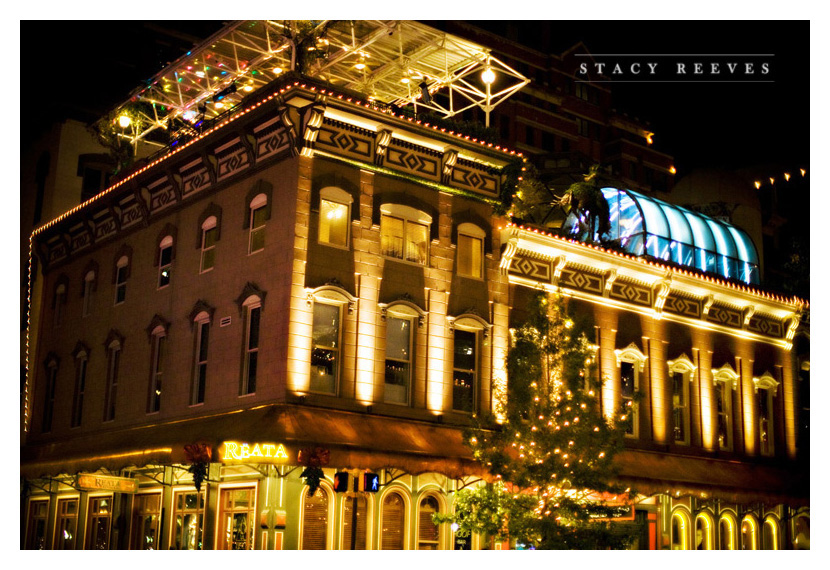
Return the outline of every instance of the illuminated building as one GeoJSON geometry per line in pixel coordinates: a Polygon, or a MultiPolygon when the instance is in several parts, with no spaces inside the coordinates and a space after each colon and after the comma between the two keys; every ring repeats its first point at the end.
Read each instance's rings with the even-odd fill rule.
{"type": "MultiPolygon", "coordinates": [[[[505,180],[500,171],[520,154],[442,129],[318,81],[285,79],[259,86],[237,108],[143,165],[89,201],[35,230],[31,244],[40,262],[35,281],[24,404],[22,547],[31,548],[435,549],[459,546],[449,527],[432,525],[431,514],[452,508],[452,491],[483,476],[460,437],[473,415],[490,413],[504,387],[511,310],[532,287],[562,291],[594,318],[606,410],[640,390],[627,449],[620,458],[624,477],[641,495],[631,518],[643,529],[638,547],[697,547],[697,528],[706,547],[790,547],[798,525],[806,525],[807,491],[791,487],[797,451],[797,371],[805,368],[792,349],[808,307],[804,302],[759,291],[750,271],[743,285],[716,268],[753,264],[750,250],[737,254],[739,231],[704,222],[711,238],[721,230],[733,238],[731,250],[699,240],[694,231],[703,219],[650,201],[666,227],[644,209],[639,232],[644,250],[612,251],[514,224],[492,212],[505,180]],[[303,471],[322,467],[321,490],[309,498],[303,471]],[[716,271],[702,273],[711,255],[716,271]],[[658,248],[647,259],[650,235],[658,248]]],[[[489,547],[486,537],[474,536],[466,547],[489,547]]],[[[618,198],[640,203],[632,192],[618,198]]]]}

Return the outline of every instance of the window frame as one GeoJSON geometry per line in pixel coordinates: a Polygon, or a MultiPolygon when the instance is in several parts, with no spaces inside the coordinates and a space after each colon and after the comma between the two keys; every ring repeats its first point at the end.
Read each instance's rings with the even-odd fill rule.
{"type": "Polygon", "coordinates": [[[644,367],[648,358],[633,342],[623,349],[615,349],[615,354],[619,380],[618,385],[620,400],[620,405],[628,407],[631,411],[626,413],[625,415],[631,414],[632,433],[628,433],[626,429],[625,437],[639,440],[640,434],[639,418],[640,420],[639,404],[636,400],[636,395],[640,388],[640,374],[644,371],[644,367]],[[622,383],[622,363],[631,363],[634,374],[634,385],[631,399],[623,396],[622,383]],[[631,404],[623,404],[624,401],[629,401],[631,404]]]}
{"type": "Polygon", "coordinates": [[[201,225],[200,256],[199,274],[203,274],[212,271],[215,266],[216,245],[219,238],[218,218],[214,215],[210,215],[201,225]],[[211,244],[206,246],[210,232],[214,232],[211,244]],[[210,266],[206,268],[205,263],[207,255],[211,256],[210,266]]]}
{"type": "MultiPolygon", "coordinates": [[[[337,498],[329,482],[323,480],[317,490],[327,498],[326,516],[325,544],[323,550],[332,550],[334,515],[335,502],[337,498]]],[[[304,534],[306,526],[306,513],[305,502],[308,498],[309,486],[303,486],[300,496],[300,520],[298,532],[298,550],[305,550],[304,545],[304,534]]]]}
{"type": "Polygon", "coordinates": [[[758,435],[758,450],[761,455],[766,456],[775,456],[775,432],[776,426],[775,415],[775,399],[777,395],[779,383],[772,374],[766,372],[759,377],[753,377],[754,391],[756,395],[756,420],[758,435]],[[766,446],[763,437],[763,430],[760,405],[764,394],[766,394],[766,406],[768,413],[766,420],[768,425],[766,431],[767,435],[766,446]]]}
{"type": "MultiPolygon", "coordinates": [[[[423,507],[422,502],[430,498],[434,499],[438,505],[437,513],[441,514],[446,513],[447,506],[446,501],[438,490],[429,489],[422,492],[418,497],[417,506],[415,537],[415,549],[422,550],[421,546],[423,541],[420,534],[421,522],[421,516],[423,507]]],[[[435,542],[436,548],[433,550],[444,550],[446,547],[444,539],[443,525],[435,525],[438,540],[435,542]]],[[[434,541],[429,541],[431,545],[434,541]]]]}
{"type": "Polygon", "coordinates": [[[707,512],[700,511],[696,516],[694,528],[695,536],[694,534],[695,549],[702,550],[714,550],[714,528],[712,516],[707,512]],[[697,533],[699,521],[703,521],[704,530],[703,541],[703,548],[699,548],[697,544],[697,533]]]}
{"type": "Polygon", "coordinates": [[[343,345],[344,323],[344,314],[343,307],[346,303],[342,301],[317,295],[313,299],[313,305],[311,309],[312,322],[311,327],[312,336],[311,345],[310,373],[309,392],[318,394],[333,395],[338,395],[340,390],[341,378],[343,366],[343,345]],[[314,318],[315,312],[320,305],[324,305],[328,307],[334,307],[337,311],[337,317],[336,346],[331,346],[315,343],[314,338],[314,329],[315,331],[314,318]],[[336,353],[335,358],[333,375],[333,387],[331,391],[326,391],[313,388],[313,379],[315,376],[313,372],[313,362],[315,350],[321,350],[330,351],[336,353]]]}
{"type": "Polygon", "coordinates": [[[740,550],[758,550],[758,525],[756,520],[751,515],[747,514],[742,518],[740,525],[740,535],[739,540],[740,546],[740,550]],[[750,548],[745,548],[746,545],[744,536],[746,532],[744,529],[744,523],[749,525],[751,532],[751,539],[750,548]]]}
{"type": "Polygon", "coordinates": [[[202,311],[194,317],[193,322],[195,326],[193,364],[193,374],[190,393],[189,406],[195,406],[204,404],[206,391],[207,369],[209,358],[209,348],[211,321],[210,314],[206,311],[202,311]],[[204,351],[204,358],[201,356],[204,351]]]}
{"type": "Polygon", "coordinates": [[[736,519],[732,514],[724,512],[720,516],[718,524],[718,550],[736,550],[736,546],[738,545],[736,532],[737,526],[736,519]],[[728,533],[726,536],[726,540],[724,540],[722,523],[726,521],[728,528],[728,533]],[[722,548],[725,542],[727,548],[722,548]]]}
{"type": "Polygon", "coordinates": [[[771,515],[767,515],[764,519],[761,525],[761,533],[760,546],[762,550],[780,550],[780,525],[777,519],[771,515]],[[771,549],[766,548],[767,544],[767,527],[771,528],[772,536],[772,542],[773,548],[771,549]]]}
{"type": "Polygon", "coordinates": [[[197,535],[202,547],[193,550],[205,550],[205,539],[204,528],[206,505],[206,493],[205,488],[198,492],[191,486],[187,487],[177,487],[172,490],[172,498],[169,536],[170,544],[170,549],[179,550],[192,550],[190,549],[175,548],[179,539],[177,535],[177,516],[181,515],[184,516],[193,515],[197,516],[199,521],[197,535]],[[186,507],[180,508],[178,506],[180,496],[192,495],[190,494],[196,494],[201,505],[195,509],[186,507]]]}
{"type": "MultiPolygon", "coordinates": [[[[350,229],[351,223],[351,211],[354,200],[351,194],[337,187],[330,186],[321,189],[320,194],[318,216],[318,243],[327,246],[348,250],[350,249],[350,243],[351,233],[350,229]],[[346,208],[345,217],[345,243],[342,245],[323,238],[324,216],[323,217],[324,202],[335,204],[346,208]]],[[[331,230],[327,233],[331,236],[331,230]]]]}
{"type": "Polygon", "coordinates": [[[82,317],[86,317],[91,314],[94,292],[95,288],[96,274],[95,270],[90,270],[85,274],[82,295],[83,299],[82,306],[82,317]]]}
{"type": "Polygon", "coordinates": [[[244,328],[242,374],[240,381],[239,397],[256,394],[257,382],[257,374],[259,370],[259,357],[261,338],[261,323],[263,307],[262,298],[257,295],[251,295],[243,302],[244,318],[244,328]],[[252,329],[253,315],[256,310],[256,331],[252,329]],[[251,365],[254,361],[253,382],[251,376],[251,365]],[[256,342],[256,346],[251,346],[253,338],[256,342]]]}
{"type": "Polygon", "coordinates": [[[670,519],[670,544],[671,550],[689,550],[690,538],[691,527],[690,518],[684,509],[675,509],[672,513],[670,519]],[[676,519],[680,520],[680,524],[678,529],[680,533],[680,548],[675,548],[676,541],[674,521],[676,519]]]}
{"type": "Polygon", "coordinates": [[[45,363],[46,375],[46,388],[44,398],[43,414],[41,418],[41,433],[50,433],[52,429],[54,418],[54,405],[58,372],[59,368],[59,360],[54,356],[47,359],[45,363]]]}
{"type": "Polygon", "coordinates": [[[350,501],[362,499],[365,504],[364,512],[365,544],[362,548],[355,548],[355,550],[369,550],[370,546],[369,539],[371,534],[373,518],[374,500],[369,500],[368,494],[364,493],[350,493],[343,496],[341,500],[339,521],[340,520],[339,530],[340,534],[340,550],[351,550],[351,548],[345,548],[344,544],[346,536],[346,509],[347,501],[350,501]]]}
{"type": "Polygon", "coordinates": [[[64,313],[66,308],[67,294],[68,287],[65,282],[59,282],[55,288],[53,303],[53,328],[58,328],[62,325],[64,318],[64,313]]]}
{"type": "Polygon", "coordinates": [[[70,428],[76,428],[82,426],[83,414],[83,408],[89,360],[89,352],[85,347],[76,349],[74,356],[75,364],[75,385],[73,393],[73,398],[72,413],[70,423],[70,428]]]}
{"type": "Polygon", "coordinates": [[[476,224],[468,223],[461,223],[457,229],[456,258],[456,273],[460,276],[471,279],[480,280],[484,280],[485,276],[485,255],[484,246],[486,238],[486,232],[476,224]],[[472,269],[477,269],[478,274],[470,273],[463,273],[461,268],[462,246],[462,237],[472,241],[471,256],[470,264],[472,269]],[[477,268],[475,266],[475,255],[472,254],[477,247],[478,253],[478,261],[477,268]]]}
{"type": "Polygon", "coordinates": [[[104,406],[104,422],[113,421],[115,417],[117,401],[118,376],[120,371],[120,363],[122,344],[119,339],[113,339],[107,346],[107,379],[104,406]]]}
{"type": "Polygon", "coordinates": [[[467,414],[477,414],[479,410],[479,400],[482,388],[482,365],[484,340],[489,336],[490,325],[477,316],[466,314],[456,317],[448,317],[452,338],[452,380],[450,388],[452,390],[450,407],[452,411],[467,414]],[[474,334],[474,352],[473,356],[475,368],[471,370],[457,366],[456,355],[456,331],[474,334]],[[473,388],[471,408],[469,411],[456,407],[455,400],[456,372],[465,373],[472,372],[473,376],[473,388]]]}
{"type": "Polygon", "coordinates": [[[151,333],[151,366],[146,413],[149,414],[159,413],[164,383],[165,352],[167,341],[168,332],[166,327],[160,324],[154,327],[151,333]]]}
{"type": "MultiPolygon", "coordinates": [[[[422,267],[430,267],[430,231],[433,220],[429,214],[420,210],[400,204],[387,203],[382,205],[380,209],[380,223],[381,255],[385,258],[422,267]],[[402,224],[402,234],[401,257],[391,254],[384,249],[384,238],[390,224],[383,221],[387,220],[399,220],[402,224]],[[408,256],[410,245],[415,240],[410,240],[410,233],[407,225],[417,225],[425,231],[425,249],[423,262],[410,260],[408,256]]],[[[387,239],[395,236],[386,236],[387,239]]]]}
{"type": "Polygon", "coordinates": [[[162,494],[161,490],[156,490],[152,491],[138,493],[132,496],[132,503],[130,511],[130,522],[129,545],[130,550],[156,550],[160,549],[161,527],[162,501],[162,494]],[[151,522],[155,523],[153,542],[156,548],[136,548],[139,537],[142,532],[141,524],[146,518],[150,518],[151,522]],[[147,509],[142,512],[138,511],[139,501],[150,498],[156,498],[157,502],[157,510],[153,510],[147,509]]]}
{"type": "Polygon", "coordinates": [[[129,270],[130,260],[127,255],[123,255],[117,260],[115,268],[115,300],[114,305],[117,306],[124,303],[126,300],[126,295],[127,283],[129,276],[129,270]]]}
{"type": "Polygon", "coordinates": [[[50,501],[49,497],[41,498],[29,498],[28,509],[28,514],[26,524],[25,549],[30,550],[46,550],[48,539],[47,525],[49,517],[49,507],[50,501]],[[32,548],[37,545],[33,543],[36,539],[40,542],[40,548],[32,548]],[[45,506],[45,513],[41,516],[38,511],[45,506]],[[43,534],[35,535],[34,533],[38,531],[43,534]]]}
{"type": "Polygon", "coordinates": [[[672,443],[679,445],[690,445],[691,417],[690,384],[693,382],[695,373],[697,368],[688,357],[685,353],[680,356],[676,359],[667,361],[669,376],[669,380],[671,383],[672,412],[671,417],[672,424],[670,432],[672,443]],[[677,428],[675,422],[676,412],[678,408],[675,402],[674,395],[674,391],[675,375],[681,375],[681,385],[682,395],[685,405],[681,407],[683,438],[678,440],[676,434],[677,428]]]}
{"type": "Polygon", "coordinates": [[[220,485],[218,489],[218,501],[216,508],[215,541],[215,550],[232,550],[227,548],[228,544],[225,540],[220,540],[224,523],[224,516],[228,513],[232,513],[245,511],[249,516],[246,542],[250,541],[249,546],[244,550],[254,550],[256,543],[256,530],[257,526],[256,522],[258,494],[258,486],[255,481],[226,485],[220,485]],[[226,509],[224,505],[225,493],[236,491],[245,490],[252,491],[252,499],[246,509],[226,509]]]}
{"type": "Polygon", "coordinates": [[[379,509],[378,524],[378,550],[407,550],[409,546],[410,524],[410,509],[409,494],[406,489],[398,485],[394,485],[384,490],[378,501],[379,509]],[[386,501],[393,495],[397,495],[402,503],[400,536],[401,548],[385,549],[383,547],[384,536],[386,532],[384,528],[387,508],[386,501]]]}
{"type": "Polygon", "coordinates": [[[713,400],[715,415],[715,427],[714,434],[718,441],[719,449],[725,451],[732,451],[734,445],[733,408],[733,391],[737,389],[739,377],[729,364],[726,364],[720,368],[712,370],[714,388],[717,392],[713,400]],[[726,419],[726,428],[727,442],[724,444],[721,440],[719,432],[719,417],[723,415],[726,419]],[[719,396],[722,399],[724,411],[718,411],[717,405],[719,396]]]}
{"type": "Polygon", "coordinates": [[[265,249],[265,229],[268,219],[268,196],[264,193],[259,193],[249,202],[249,223],[248,256],[265,249]],[[262,234],[262,245],[256,249],[253,249],[254,245],[254,239],[262,234]],[[254,226],[256,219],[256,214],[261,211],[264,217],[260,225],[254,226]]]}
{"type": "Polygon", "coordinates": [[[392,305],[381,305],[381,312],[385,325],[384,337],[385,341],[384,349],[384,366],[387,367],[387,359],[396,362],[407,362],[408,368],[405,389],[405,402],[396,401],[388,398],[388,387],[390,383],[386,382],[386,376],[384,372],[384,402],[395,405],[412,406],[412,390],[415,376],[416,340],[417,329],[422,313],[417,309],[405,303],[396,303],[392,305]],[[408,356],[408,360],[393,358],[389,358],[389,333],[390,319],[409,322],[408,356]]]}
{"type": "Polygon", "coordinates": [[[101,550],[109,550],[110,548],[112,519],[113,515],[113,493],[101,494],[89,495],[87,498],[87,506],[85,520],[84,545],[84,550],[94,550],[90,548],[93,534],[91,531],[93,519],[104,518],[108,521],[104,527],[106,530],[106,548],[101,550]],[[103,499],[108,500],[110,505],[109,511],[105,513],[94,512],[92,508],[93,502],[103,499]]]}
{"type": "Polygon", "coordinates": [[[60,495],[57,499],[55,522],[52,545],[52,550],[75,550],[78,532],[78,520],[80,509],[80,495],[60,495]],[[60,532],[66,530],[64,525],[60,524],[65,520],[71,521],[74,520],[74,529],[70,538],[66,540],[70,543],[70,548],[57,548],[62,539],[60,532]],[[75,511],[74,515],[65,515],[66,509],[62,509],[62,505],[67,505],[74,501],[75,503],[75,511]]]}
{"type": "Polygon", "coordinates": [[[174,238],[168,234],[159,243],[158,249],[159,251],[158,265],[159,269],[158,274],[157,289],[163,289],[169,286],[172,280],[172,267],[174,259],[174,238]],[[165,254],[169,254],[169,258],[165,263],[165,254]]]}

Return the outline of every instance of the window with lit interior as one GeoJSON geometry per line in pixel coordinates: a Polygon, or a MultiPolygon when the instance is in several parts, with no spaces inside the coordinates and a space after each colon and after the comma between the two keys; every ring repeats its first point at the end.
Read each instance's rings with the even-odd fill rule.
{"type": "Polygon", "coordinates": [[[172,540],[171,548],[177,550],[203,550],[203,531],[205,504],[205,491],[200,492],[190,489],[190,490],[175,491],[173,501],[173,517],[174,533],[172,540]]]}
{"type": "Polygon", "coordinates": [[[419,210],[399,204],[384,204],[381,208],[381,252],[384,256],[421,265],[428,265],[429,256],[429,228],[432,221],[432,217],[419,210]]]}
{"type": "Polygon", "coordinates": [[[243,366],[240,390],[240,395],[246,395],[255,393],[257,385],[257,373],[259,360],[260,338],[260,324],[262,309],[262,301],[260,297],[253,295],[246,299],[243,305],[245,317],[245,334],[243,350],[243,366]]]}
{"type": "Polygon", "coordinates": [[[624,411],[624,419],[620,419],[625,427],[625,436],[639,438],[639,412],[636,397],[640,385],[639,377],[644,368],[646,357],[633,343],[624,349],[615,351],[616,358],[619,369],[620,379],[619,389],[620,401],[624,411]]]}
{"type": "Polygon", "coordinates": [[[200,274],[212,270],[215,264],[216,247],[216,243],[218,239],[219,230],[216,216],[209,216],[202,224],[201,231],[200,274]]]}
{"type": "Polygon", "coordinates": [[[129,274],[129,258],[126,256],[121,256],[116,263],[115,280],[115,304],[117,305],[122,303],[126,300],[127,281],[129,274]]]}
{"type": "Polygon", "coordinates": [[[163,238],[159,245],[159,265],[158,288],[163,288],[169,285],[172,277],[173,249],[173,237],[168,235],[163,238]]]}
{"type": "Polygon", "coordinates": [[[716,412],[716,428],[715,435],[717,439],[719,449],[731,452],[733,444],[732,429],[733,431],[732,408],[733,391],[738,387],[738,374],[727,364],[720,368],[712,370],[714,395],[716,412]]]}
{"type": "Polygon", "coordinates": [[[381,550],[403,550],[405,547],[405,525],[407,518],[407,514],[406,501],[399,491],[391,491],[382,498],[381,509],[381,529],[380,544],[381,550]]]}
{"type": "Polygon", "coordinates": [[[167,336],[166,327],[159,325],[153,329],[151,335],[152,351],[151,372],[149,384],[148,395],[147,412],[152,413],[159,412],[162,394],[166,354],[167,336]]]}
{"type": "Polygon", "coordinates": [[[78,510],[79,498],[77,497],[58,498],[56,516],[54,542],[53,550],[74,550],[77,531],[78,510]]]}
{"type": "Polygon", "coordinates": [[[327,394],[337,394],[339,373],[341,362],[341,341],[340,337],[342,305],[323,301],[315,299],[313,306],[312,327],[312,345],[310,391],[327,394]]]}
{"type": "Polygon", "coordinates": [[[265,194],[257,194],[249,204],[249,242],[248,253],[251,254],[264,249],[265,243],[265,231],[266,221],[268,217],[267,206],[267,198],[265,194]]]}
{"type": "Polygon", "coordinates": [[[674,443],[689,445],[690,420],[689,393],[689,386],[694,376],[695,366],[685,354],[676,359],[668,361],[669,380],[672,402],[672,410],[670,435],[674,443]]]}
{"type": "Polygon", "coordinates": [[[774,423],[774,397],[777,395],[778,381],[768,372],[757,378],[752,378],[755,388],[758,437],[761,454],[767,456],[774,455],[775,450],[774,423]]]}
{"type": "Polygon", "coordinates": [[[441,503],[435,494],[430,493],[422,497],[419,504],[418,521],[418,550],[437,550],[441,548],[440,533],[441,526],[434,524],[432,518],[433,514],[441,513],[441,503]]]}
{"type": "Polygon", "coordinates": [[[326,550],[330,548],[328,531],[332,498],[330,489],[327,483],[322,483],[315,495],[309,495],[307,485],[301,494],[302,508],[302,527],[300,549],[305,550],[326,550]]]}
{"type": "Polygon", "coordinates": [[[413,328],[417,326],[418,313],[409,306],[401,304],[389,307],[386,314],[386,348],[385,369],[384,402],[408,405],[410,401],[410,394],[414,369],[413,362],[413,328]]]}
{"type": "Polygon", "coordinates": [[[460,275],[480,279],[483,277],[484,257],[484,240],[486,235],[484,230],[473,224],[469,223],[464,223],[459,225],[458,229],[457,244],[457,273],[460,275]]]}
{"type": "Polygon", "coordinates": [[[350,211],[353,200],[351,195],[340,188],[332,187],[327,187],[320,190],[320,201],[318,239],[320,243],[339,247],[348,248],[349,244],[350,211]]]}
{"type": "Polygon", "coordinates": [[[144,494],[138,494],[133,497],[132,529],[130,543],[130,550],[156,550],[160,549],[159,540],[159,529],[161,514],[161,493],[148,493],[144,494]]]}
{"type": "Polygon", "coordinates": [[[208,361],[208,351],[210,332],[210,315],[205,311],[201,311],[194,319],[195,338],[194,357],[194,362],[193,366],[194,370],[190,402],[191,406],[204,403],[206,386],[208,361]]]}
{"type": "Polygon", "coordinates": [[[487,324],[468,316],[463,316],[453,320],[452,324],[453,334],[452,408],[452,410],[468,413],[475,413],[479,386],[481,337],[486,334],[487,324]]]}

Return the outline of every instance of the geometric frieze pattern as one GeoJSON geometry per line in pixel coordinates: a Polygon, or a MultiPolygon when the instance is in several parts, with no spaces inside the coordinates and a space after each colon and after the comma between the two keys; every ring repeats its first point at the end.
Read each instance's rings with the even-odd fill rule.
{"type": "Polygon", "coordinates": [[[371,157],[373,142],[373,135],[367,132],[364,134],[358,134],[345,129],[339,129],[326,123],[319,131],[316,146],[321,147],[326,147],[335,154],[343,156],[352,156],[359,159],[370,159],[371,157]]]}
{"type": "Polygon", "coordinates": [[[496,194],[498,191],[498,183],[495,177],[479,170],[471,168],[467,168],[457,165],[453,169],[451,179],[451,185],[478,192],[483,192],[489,194],[496,194]]]}
{"type": "Polygon", "coordinates": [[[533,279],[547,283],[551,283],[551,265],[549,261],[539,260],[525,257],[515,256],[511,261],[509,272],[516,275],[533,279]]]}
{"type": "Polygon", "coordinates": [[[151,191],[150,202],[150,211],[155,212],[175,202],[175,194],[173,186],[170,183],[158,189],[151,191]]]}
{"type": "Polygon", "coordinates": [[[766,317],[761,315],[751,317],[747,328],[751,331],[776,338],[782,338],[784,329],[782,323],[770,317],[766,317]]]}
{"type": "Polygon", "coordinates": [[[218,158],[218,173],[217,178],[221,180],[238,172],[249,166],[249,156],[244,146],[240,145],[230,152],[224,154],[218,158]]]}
{"type": "Polygon", "coordinates": [[[71,242],[71,250],[74,252],[79,250],[91,244],[92,240],[91,234],[87,231],[82,231],[72,237],[71,242]]]}
{"type": "Polygon", "coordinates": [[[386,159],[383,164],[388,167],[395,167],[400,170],[407,171],[436,181],[438,175],[440,158],[424,154],[416,151],[405,149],[390,147],[387,150],[386,159]]]}
{"type": "Polygon", "coordinates": [[[701,306],[700,301],[692,298],[679,296],[675,294],[671,293],[667,296],[663,310],[667,312],[694,318],[699,318],[701,314],[701,306]]]}
{"type": "Polygon", "coordinates": [[[642,285],[616,280],[612,285],[609,296],[623,301],[646,306],[651,306],[651,296],[652,292],[650,288],[642,285]]]}
{"type": "Polygon", "coordinates": [[[62,242],[54,244],[50,244],[48,255],[50,265],[54,261],[62,259],[68,255],[66,245],[62,242]]]}
{"type": "Polygon", "coordinates": [[[566,267],[562,271],[559,282],[560,287],[565,287],[582,290],[599,294],[603,293],[603,280],[600,275],[584,272],[571,270],[566,267]]]}
{"type": "Polygon", "coordinates": [[[121,227],[125,228],[141,220],[142,216],[139,204],[138,203],[134,203],[123,208],[121,214],[121,227]]]}
{"type": "Polygon", "coordinates": [[[717,323],[734,328],[742,328],[742,316],[739,310],[724,306],[713,305],[708,312],[708,321],[717,323]]]}
{"type": "Polygon", "coordinates": [[[258,133],[256,140],[256,154],[257,160],[265,158],[278,153],[288,148],[290,144],[290,141],[287,130],[283,128],[268,132],[258,133]]]}
{"type": "Polygon", "coordinates": [[[210,185],[210,177],[207,168],[203,166],[199,166],[195,171],[183,176],[182,185],[182,194],[185,196],[202,189],[210,185]]]}
{"type": "Polygon", "coordinates": [[[106,236],[113,234],[117,231],[117,226],[113,218],[108,218],[95,224],[95,239],[97,240],[106,236]]]}

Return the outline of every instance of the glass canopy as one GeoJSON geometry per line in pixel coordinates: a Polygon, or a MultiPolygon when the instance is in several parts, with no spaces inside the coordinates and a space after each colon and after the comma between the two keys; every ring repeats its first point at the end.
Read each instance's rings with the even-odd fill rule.
{"type": "MultiPolygon", "coordinates": [[[[751,238],[742,230],[723,221],[628,190],[603,187],[602,191],[609,205],[610,230],[601,237],[603,241],[616,245],[626,252],[639,256],[645,255],[750,284],[759,284],[758,255],[751,238]]],[[[566,235],[575,239],[586,240],[585,220],[578,220],[572,212],[563,226],[566,235]]]]}

